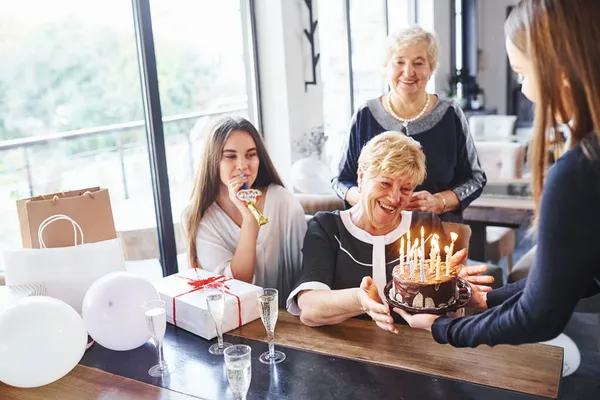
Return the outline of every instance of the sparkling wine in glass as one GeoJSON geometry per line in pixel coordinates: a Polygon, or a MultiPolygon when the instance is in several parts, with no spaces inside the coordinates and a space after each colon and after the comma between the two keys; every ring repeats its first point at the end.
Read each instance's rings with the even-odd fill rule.
{"type": "Polygon", "coordinates": [[[232,392],[236,400],[245,400],[251,381],[251,348],[246,345],[233,345],[224,350],[224,354],[228,380],[232,392]]]}
{"type": "Polygon", "coordinates": [[[266,330],[267,331],[269,351],[260,355],[259,361],[266,364],[276,364],[285,360],[286,356],[283,352],[274,350],[274,333],[278,315],[278,309],[279,305],[278,298],[278,293],[277,289],[269,288],[264,288],[259,294],[259,308],[261,319],[266,330]]]}
{"type": "Polygon", "coordinates": [[[218,342],[209,347],[209,353],[215,355],[222,355],[225,349],[232,344],[223,341],[222,324],[225,307],[224,288],[222,283],[213,283],[206,286],[204,290],[206,295],[207,308],[213,319],[216,329],[218,338],[218,342]]]}
{"type": "Polygon", "coordinates": [[[166,330],[166,318],[165,301],[161,300],[152,300],[144,303],[145,316],[148,328],[151,334],[157,350],[158,356],[158,364],[150,368],[148,374],[153,377],[160,377],[169,373],[170,369],[164,358],[163,347],[163,341],[166,330]]]}

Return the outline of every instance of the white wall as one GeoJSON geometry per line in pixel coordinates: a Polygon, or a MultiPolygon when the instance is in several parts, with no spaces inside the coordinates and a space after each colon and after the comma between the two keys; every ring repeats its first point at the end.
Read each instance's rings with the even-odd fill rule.
{"type": "Polygon", "coordinates": [[[480,0],[478,3],[478,17],[479,47],[483,52],[480,60],[479,73],[479,84],[483,87],[486,97],[486,108],[497,108],[499,114],[506,114],[506,79],[508,64],[505,51],[504,42],[504,32],[503,27],[506,16],[506,7],[517,4],[517,0],[480,0]]]}
{"type": "MultiPolygon", "coordinates": [[[[275,165],[287,186],[291,188],[291,179],[290,172],[292,163],[301,157],[294,143],[315,128],[323,125],[323,114],[320,72],[317,64],[317,85],[309,85],[306,92],[304,82],[312,80],[310,45],[302,30],[309,27],[308,10],[303,0],[256,0],[255,5],[258,63],[262,112],[262,129],[268,151],[275,165]]],[[[318,18],[316,1],[313,1],[313,20],[318,18]]],[[[318,54],[318,29],[317,27],[316,48],[318,54]]]]}

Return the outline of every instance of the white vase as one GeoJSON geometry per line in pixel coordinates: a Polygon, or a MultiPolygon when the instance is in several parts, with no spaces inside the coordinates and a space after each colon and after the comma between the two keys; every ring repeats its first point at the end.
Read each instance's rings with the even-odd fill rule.
{"type": "Polygon", "coordinates": [[[309,157],[303,158],[293,163],[291,170],[291,177],[294,188],[298,191],[302,193],[319,194],[332,193],[331,184],[330,186],[331,173],[326,164],[313,155],[309,157]]]}

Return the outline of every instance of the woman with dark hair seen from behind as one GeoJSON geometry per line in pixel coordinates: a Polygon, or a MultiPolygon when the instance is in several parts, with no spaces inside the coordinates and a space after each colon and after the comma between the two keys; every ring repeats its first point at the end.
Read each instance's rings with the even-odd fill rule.
{"type": "Polygon", "coordinates": [[[306,223],[302,206],[284,186],[267,152],[261,137],[255,127],[247,119],[227,117],[217,122],[210,130],[205,140],[199,168],[190,202],[184,216],[190,264],[219,274],[265,287],[276,288],[281,292],[279,298],[282,305],[300,275],[302,242],[306,231],[306,223]],[[249,188],[262,190],[262,195],[255,206],[270,221],[261,227],[244,203],[236,198],[236,194],[245,183],[249,188]]]}
{"type": "Polygon", "coordinates": [[[600,292],[600,194],[600,23],[600,0],[522,0],[513,10],[505,24],[506,48],[512,69],[522,77],[522,92],[536,104],[534,130],[531,157],[536,214],[537,251],[529,277],[483,295],[472,306],[485,312],[475,316],[453,319],[424,314],[412,316],[400,311],[412,327],[431,330],[436,341],[459,347],[474,347],[480,345],[517,344],[549,340],[560,334],[568,322],[579,300],[600,292]],[[556,131],[557,125],[567,121],[571,127],[570,149],[547,171],[548,132],[556,131]]]}

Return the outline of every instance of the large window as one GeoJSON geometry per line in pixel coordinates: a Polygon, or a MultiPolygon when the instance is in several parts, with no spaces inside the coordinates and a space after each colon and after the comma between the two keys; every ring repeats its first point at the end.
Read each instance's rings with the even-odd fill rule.
{"type": "MultiPolygon", "coordinates": [[[[140,234],[138,248],[124,251],[133,259],[158,258],[155,211],[147,134],[131,1],[107,0],[100,2],[83,2],[76,0],[31,0],[26,2],[3,2],[0,19],[0,173],[0,251],[21,246],[15,202],[18,198],[91,186],[101,186],[109,189],[117,231],[122,235],[140,234]]],[[[248,51],[244,47],[247,32],[242,29],[240,3],[245,6],[246,1],[234,0],[214,2],[203,0],[157,1],[151,4],[165,141],[175,224],[189,196],[199,154],[198,148],[204,125],[211,119],[226,113],[250,116],[247,79],[248,51]]],[[[177,251],[186,251],[181,245],[177,251]]]]}
{"type": "Polygon", "coordinates": [[[415,0],[328,0],[319,2],[319,39],[321,51],[321,73],[324,87],[323,94],[323,101],[325,125],[325,132],[328,137],[326,155],[329,159],[332,171],[336,171],[341,149],[347,136],[351,116],[366,100],[379,96],[387,91],[387,85],[384,78],[383,59],[384,40],[387,34],[407,27],[415,23],[415,0]]]}
{"type": "Polygon", "coordinates": [[[181,0],[175,1],[151,0],[151,6],[162,111],[167,120],[164,125],[173,218],[177,223],[189,199],[199,159],[203,136],[211,122],[226,115],[236,115],[246,117],[256,123],[256,118],[249,109],[246,70],[249,66],[245,59],[243,18],[239,0],[181,0]]]}

